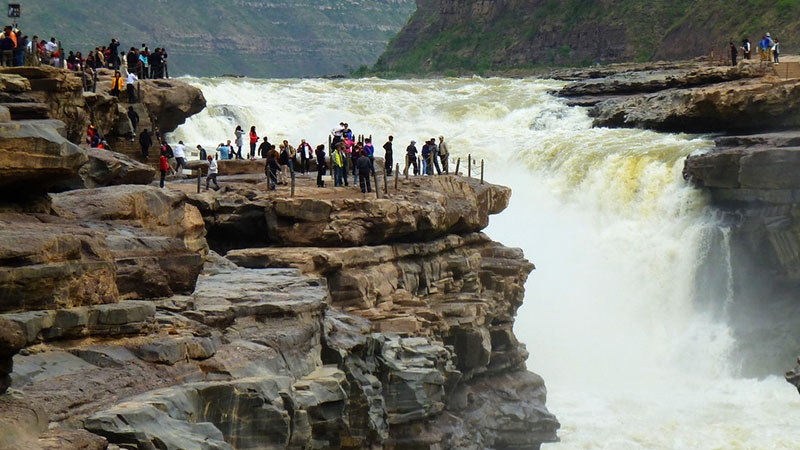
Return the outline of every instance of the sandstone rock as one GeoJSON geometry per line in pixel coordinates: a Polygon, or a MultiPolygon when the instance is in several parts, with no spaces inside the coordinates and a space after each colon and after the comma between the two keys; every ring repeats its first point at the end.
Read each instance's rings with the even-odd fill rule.
{"type": "Polygon", "coordinates": [[[104,149],[94,148],[86,148],[88,159],[87,163],[80,167],[78,174],[80,178],[69,184],[69,189],[90,188],[113,185],[128,184],[139,184],[146,185],[151,184],[155,176],[155,172],[151,166],[138,162],[118,153],[104,149]]]}
{"type": "Polygon", "coordinates": [[[104,229],[110,235],[104,240],[118,265],[117,284],[124,298],[166,297],[176,293],[191,293],[203,263],[201,252],[207,251],[201,219],[196,209],[183,203],[184,197],[179,194],[148,186],[125,185],[111,188],[74,191],[53,196],[53,209],[56,214],[68,220],[83,220],[95,222],[96,229],[104,229]],[[122,233],[115,231],[124,228],[129,230],[122,233]]]}
{"type": "Polygon", "coordinates": [[[639,127],[662,131],[685,132],[733,132],[762,131],[797,127],[800,123],[797,118],[800,111],[800,80],[777,81],[763,78],[716,84],[689,89],[670,89],[651,94],[611,99],[598,103],[590,113],[594,118],[594,126],[621,127],[639,127]]]}
{"type": "Polygon", "coordinates": [[[31,122],[8,122],[0,123],[0,185],[6,193],[3,197],[7,201],[20,201],[31,195],[47,192],[50,187],[66,180],[76,178],[79,168],[89,160],[84,151],[68,141],[56,131],[63,123],[54,128],[51,121],[33,121],[31,122]],[[10,196],[9,192],[15,192],[15,196],[10,196]]]}
{"type": "Polygon", "coordinates": [[[268,197],[261,192],[250,190],[233,191],[212,201],[203,194],[189,194],[189,200],[202,212],[210,236],[231,245],[252,247],[258,245],[309,246],[327,246],[334,247],[368,245],[398,241],[426,241],[446,234],[478,231],[488,225],[488,215],[500,212],[507,206],[511,194],[507,188],[481,183],[477,180],[453,176],[443,177],[419,177],[408,180],[406,194],[387,199],[297,198],[282,198],[268,197]],[[227,238],[234,234],[235,239],[227,238]]]}
{"type": "Polygon", "coordinates": [[[5,92],[23,92],[31,90],[31,83],[24,77],[17,74],[7,73],[2,73],[0,76],[0,91],[5,92]]]}
{"type": "Polygon", "coordinates": [[[42,450],[105,450],[108,446],[108,441],[103,437],[91,433],[85,430],[63,429],[55,429],[46,432],[40,436],[38,442],[42,450]]]}
{"type": "Polygon", "coordinates": [[[35,450],[40,449],[38,438],[43,431],[47,429],[48,416],[42,408],[32,403],[22,396],[16,395],[2,394],[0,398],[0,448],[11,450],[35,450]]]}
{"type": "MultiPolygon", "coordinates": [[[[623,65],[609,67],[605,73],[596,73],[590,79],[571,82],[558,91],[558,95],[564,97],[574,97],[620,95],[648,93],[674,88],[685,88],[738,80],[744,78],[753,78],[762,76],[763,72],[759,71],[756,66],[749,65],[717,67],[710,67],[704,62],[687,62],[683,64],[673,63],[667,67],[648,65],[635,65],[627,68],[623,65]],[[611,69],[617,66],[617,70],[611,69]]],[[[569,76],[575,79],[576,73],[569,76]]]]}
{"type": "Polygon", "coordinates": [[[174,131],[177,127],[185,122],[186,118],[203,110],[207,103],[201,91],[179,80],[169,79],[156,79],[154,80],[141,80],[141,101],[150,113],[159,129],[163,133],[174,131]]]}
{"type": "Polygon", "coordinates": [[[4,318],[0,317],[0,396],[11,386],[11,380],[10,376],[13,368],[13,356],[26,344],[24,334],[22,328],[17,324],[4,318]]]}
{"type": "Polygon", "coordinates": [[[113,302],[118,297],[114,278],[114,267],[111,255],[101,239],[93,231],[47,216],[24,216],[16,214],[0,214],[0,237],[0,260],[14,263],[0,265],[0,312],[17,311],[29,309],[51,309],[113,302]]]}

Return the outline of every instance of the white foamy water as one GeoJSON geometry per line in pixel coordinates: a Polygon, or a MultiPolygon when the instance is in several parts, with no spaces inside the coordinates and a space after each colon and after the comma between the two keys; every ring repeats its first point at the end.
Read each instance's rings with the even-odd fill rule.
{"type": "Polygon", "coordinates": [[[561,443],[545,445],[546,449],[800,449],[800,396],[779,374],[761,381],[739,378],[731,353],[735,343],[721,313],[728,299],[724,286],[713,295],[697,293],[694,287],[705,254],[715,249],[724,255],[718,273],[728,274],[723,247],[713,234],[725,236],[708,217],[704,195],[686,185],[681,176],[684,155],[712,147],[708,141],[696,137],[631,130],[592,129],[584,110],[566,107],[547,92],[560,83],[534,80],[460,79],[391,81],[373,80],[186,79],[204,91],[209,107],[177,130],[171,138],[210,146],[231,138],[237,124],[248,130],[252,124],[273,143],[286,138],[295,145],[303,137],[313,144],[326,143],[329,130],[343,120],[358,134],[373,135],[378,156],[387,135],[395,135],[395,154],[399,157],[410,140],[422,141],[443,134],[450,144],[452,159],[470,154],[486,160],[488,180],[513,187],[512,203],[505,212],[492,218],[488,234],[507,245],[521,247],[537,268],[528,280],[525,302],[517,317],[516,333],[532,353],[527,366],[544,377],[549,389],[548,407],[562,422],[561,443]]]}

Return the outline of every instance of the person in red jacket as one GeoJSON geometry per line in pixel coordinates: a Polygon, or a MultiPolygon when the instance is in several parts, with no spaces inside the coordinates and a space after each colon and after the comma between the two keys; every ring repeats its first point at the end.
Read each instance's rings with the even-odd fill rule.
{"type": "Polygon", "coordinates": [[[258,141],[258,136],[256,132],[256,127],[252,125],[249,133],[249,137],[250,149],[249,159],[255,159],[256,151],[256,145],[258,141]]]}
{"type": "Polygon", "coordinates": [[[160,185],[161,188],[164,188],[165,184],[166,175],[170,168],[167,157],[166,151],[162,149],[159,163],[159,167],[161,172],[160,185]]]}

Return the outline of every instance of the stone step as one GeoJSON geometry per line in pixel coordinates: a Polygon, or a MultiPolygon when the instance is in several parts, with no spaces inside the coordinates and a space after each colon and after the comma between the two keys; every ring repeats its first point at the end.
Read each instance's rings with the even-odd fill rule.
{"type": "Polygon", "coordinates": [[[0,103],[0,106],[7,108],[9,111],[11,116],[11,120],[23,120],[46,119],[50,119],[50,108],[48,104],[42,103],[0,103]]]}

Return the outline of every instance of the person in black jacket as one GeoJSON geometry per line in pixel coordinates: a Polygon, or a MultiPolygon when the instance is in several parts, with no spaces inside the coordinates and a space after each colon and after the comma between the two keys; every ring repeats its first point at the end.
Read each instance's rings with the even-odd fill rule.
{"type": "Polygon", "coordinates": [[[316,147],[315,154],[317,161],[317,187],[325,187],[323,177],[326,173],[327,166],[326,159],[326,155],[325,148],[324,144],[321,144],[316,147]]]}
{"type": "Polygon", "coordinates": [[[370,178],[372,166],[369,158],[364,150],[360,150],[360,155],[356,161],[355,166],[358,172],[359,185],[362,193],[371,192],[371,185],[370,178]]]}
{"type": "Polygon", "coordinates": [[[414,175],[419,175],[419,168],[417,160],[417,153],[418,151],[415,145],[417,143],[412,140],[406,150],[406,163],[403,171],[404,175],[408,174],[409,165],[413,165],[413,171],[414,175]]]}
{"type": "Polygon", "coordinates": [[[393,136],[390,135],[387,142],[382,146],[385,151],[384,160],[385,158],[385,169],[387,176],[391,176],[393,168],[393,136]]]}
{"type": "Polygon", "coordinates": [[[263,158],[267,158],[267,156],[271,148],[272,148],[272,144],[268,141],[268,137],[264,136],[263,138],[263,142],[259,145],[258,150],[258,154],[263,158]]]}
{"type": "Polygon", "coordinates": [[[144,129],[140,135],[139,140],[140,145],[143,158],[147,160],[149,153],[149,148],[153,143],[152,138],[150,134],[148,129],[144,129]]]}

